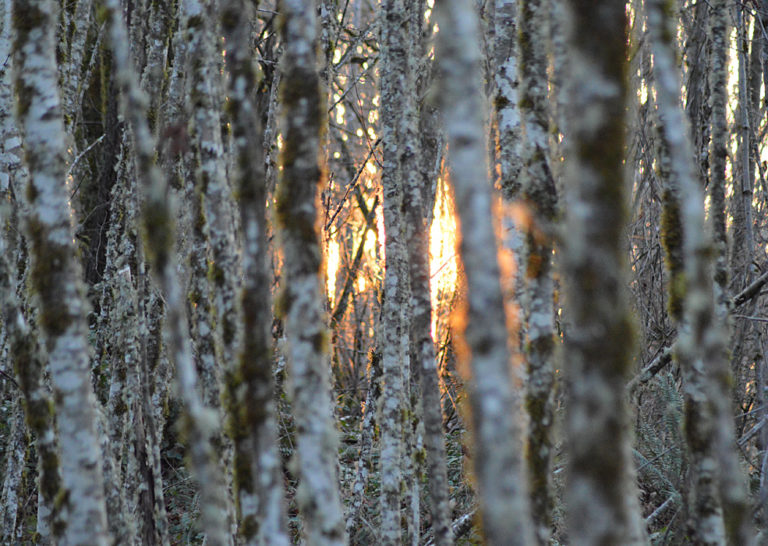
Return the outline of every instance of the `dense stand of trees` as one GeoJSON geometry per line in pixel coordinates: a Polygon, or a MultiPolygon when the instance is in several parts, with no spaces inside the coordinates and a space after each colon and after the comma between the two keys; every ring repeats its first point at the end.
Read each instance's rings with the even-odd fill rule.
{"type": "Polygon", "coordinates": [[[4,544],[408,544],[751,545],[768,541],[767,211],[768,2],[660,0],[263,0],[0,0],[0,541],[4,544]]]}

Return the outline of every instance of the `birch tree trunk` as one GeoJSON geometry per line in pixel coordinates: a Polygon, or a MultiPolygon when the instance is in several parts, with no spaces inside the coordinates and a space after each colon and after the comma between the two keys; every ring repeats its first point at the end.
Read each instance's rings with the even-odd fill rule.
{"type": "Polygon", "coordinates": [[[291,395],[297,432],[297,458],[300,482],[297,503],[304,517],[307,542],[321,546],[345,544],[346,538],[336,474],[337,439],[330,396],[328,338],[321,298],[321,251],[316,230],[316,212],[317,187],[325,177],[320,166],[320,137],[324,127],[326,101],[322,93],[317,64],[317,27],[313,2],[309,0],[283,0],[280,7],[284,45],[282,64],[281,95],[283,106],[280,127],[284,143],[281,153],[282,169],[276,197],[276,211],[284,256],[283,292],[278,307],[285,318],[289,349],[291,395]]]}
{"type": "Polygon", "coordinates": [[[18,98],[17,113],[25,142],[26,160],[30,176],[27,192],[30,207],[23,224],[31,256],[30,285],[39,313],[38,319],[47,347],[52,381],[56,396],[56,412],[62,458],[62,484],[67,493],[63,508],[67,522],[65,540],[71,544],[106,544],[108,540],[103,480],[97,431],[97,409],[89,372],[87,305],[81,284],[81,272],[75,250],[66,182],[66,152],[63,117],[58,93],[55,51],[55,6],[49,0],[14,0],[13,19],[16,36],[14,51],[15,86],[18,98]]]}
{"type": "Polygon", "coordinates": [[[472,377],[468,385],[475,447],[474,464],[484,534],[488,544],[525,545],[533,543],[525,482],[521,455],[520,398],[514,391],[509,367],[510,355],[507,345],[507,328],[500,283],[500,273],[491,213],[491,192],[486,159],[483,94],[478,22],[470,0],[449,0],[438,5],[437,20],[439,28],[436,58],[441,72],[443,118],[448,138],[449,160],[461,227],[460,252],[466,275],[468,307],[464,321],[467,354],[463,357],[471,363],[472,377]]]}
{"type": "Polygon", "coordinates": [[[229,118],[233,128],[233,140],[236,165],[234,186],[238,189],[240,212],[244,241],[243,263],[244,281],[241,296],[243,335],[236,362],[226,370],[230,433],[234,443],[235,457],[235,484],[239,506],[240,534],[247,544],[263,544],[288,545],[280,455],[277,448],[277,432],[275,419],[274,382],[272,372],[270,273],[267,267],[266,207],[267,187],[263,149],[263,136],[261,118],[255,104],[256,75],[249,52],[251,11],[243,0],[226,0],[222,3],[221,22],[226,42],[226,66],[229,73],[229,118]]]}
{"type": "Polygon", "coordinates": [[[570,88],[572,116],[568,123],[570,143],[566,169],[568,224],[564,255],[570,328],[566,333],[566,352],[571,393],[567,421],[567,437],[570,450],[569,473],[565,496],[568,506],[570,543],[576,545],[633,543],[633,516],[626,498],[638,494],[625,477],[632,464],[629,419],[623,390],[633,358],[633,326],[625,288],[626,259],[623,238],[627,220],[625,183],[623,179],[624,117],[627,90],[626,71],[627,22],[624,4],[608,0],[588,3],[569,2],[573,20],[570,51],[570,88]]]}

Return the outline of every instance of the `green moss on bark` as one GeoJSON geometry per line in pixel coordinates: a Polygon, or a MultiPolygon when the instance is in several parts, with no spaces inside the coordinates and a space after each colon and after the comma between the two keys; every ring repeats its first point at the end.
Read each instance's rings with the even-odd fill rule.
{"type": "Polygon", "coordinates": [[[72,252],[70,247],[52,241],[49,234],[50,229],[34,218],[28,219],[27,233],[33,255],[43,259],[33,259],[30,272],[30,280],[33,291],[40,298],[40,311],[38,317],[38,321],[46,332],[54,337],[60,336],[69,328],[73,321],[68,305],[61,301],[62,292],[61,273],[71,268],[72,252]]]}

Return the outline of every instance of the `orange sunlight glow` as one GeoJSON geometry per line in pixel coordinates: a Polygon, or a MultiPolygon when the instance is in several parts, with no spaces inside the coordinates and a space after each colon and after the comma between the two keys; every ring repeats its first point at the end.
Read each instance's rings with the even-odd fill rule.
{"type": "Polygon", "coordinates": [[[335,306],[336,292],[336,282],[340,266],[340,250],[337,232],[334,230],[327,240],[326,265],[326,287],[328,299],[331,309],[335,306]]]}
{"type": "Polygon", "coordinates": [[[430,279],[432,314],[432,334],[433,340],[437,341],[441,323],[448,318],[441,316],[445,307],[449,306],[455,292],[458,278],[458,259],[456,246],[458,242],[457,238],[458,228],[455,213],[453,192],[446,180],[441,177],[438,181],[432,221],[429,237],[430,255],[430,279]]]}

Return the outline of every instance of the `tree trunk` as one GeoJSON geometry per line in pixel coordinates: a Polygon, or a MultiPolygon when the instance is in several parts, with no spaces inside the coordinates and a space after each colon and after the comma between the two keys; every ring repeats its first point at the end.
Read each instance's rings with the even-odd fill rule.
{"type": "Polygon", "coordinates": [[[251,12],[244,0],[225,0],[222,4],[221,21],[226,43],[226,67],[229,73],[229,118],[232,125],[235,161],[234,184],[238,191],[241,222],[244,240],[243,264],[244,280],[240,300],[242,311],[242,330],[248,334],[242,337],[236,363],[226,368],[229,424],[235,452],[235,485],[239,506],[240,534],[247,544],[263,544],[288,545],[280,455],[278,451],[272,361],[270,272],[267,267],[266,207],[267,189],[263,150],[263,135],[261,117],[255,106],[256,74],[249,54],[251,12]]]}
{"type": "Polygon", "coordinates": [[[554,285],[552,277],[552,260],[553,242],[550,234],[556,218],[557,191],[550,167],[549,133],[550,115],[548,107],[549,95],[547,81],[548,3],[541,0],[523,0],[519,6],[519,46],[520,112],[522,120],[522,194],[531,209],[533,220],[525,229],[526,250],[519,267],[525,271],[526,290],[523,291],[526,341],[525,348],[528,370],[526,405],[530,420],[526,455],[528,464],[531,505],[536,537],[540,544],[548,544],[552,523],[551,514],[550,465],[552,445],[551,431],[554,415],[554,285]]]}
{"type": "Polygon", "coordinates": [[[305,531],[308,543],[320,545],[343,545],[346,540],[344,523],[336,476],[337,438],[330,395],[328,338],[320,290],[321,253],[316,228],[317,213],[316,209],[317,187],[325,178],[320,166],[320,135],[324,131],[325,101],[321,89],[316,57],[317,33],[313,2],[309,0],[283,0],[280,6],[284,44],[281,86],[283,109],[280,127],[284,143],[281,153],[282,169],[276,197],[276,212],[279,225],[284,258],[283,277],[284,286],[279,305],[281,315],[285,318],[289,349],[291,395],[297,431],[297,457],[300,482],[297,498],[299,508],[305,519],[305,531]]]}
{"type": "Polygon", "coordinates": [[[681,339],[676,345],[675,356],[683,370],[685,385],[684,397],[686,421],[685,432],[690,454],[692,492],[687,500],[692,522],[689,527],[698,544],[724,544],[725,533],[719,492],[717,486],[716,457],[714,431],[715,424],[707,389],[707,378],[698,365],[703,356],[700,346],[695,343],[695,334],[689,321],[693,312],[688,303],[699,287],[691,286],[690,279],[685,280],[692,270],[704,266],[698,256],[690,253],[690,241],[704,226],[702,211],[696,217],[686,212],[685,204],[692,200],[695,205],[703,204],[701,192],[694,173],[692,149],[687,139],[688,129],[678,103],[680,83],[675,62],[674,19],[675,2],[660,0],[647,0],[649,33],[653,41],[654,67],[658,102],[659,170],[664,186],[664,204],[662,220],[662,241],[665,248],[670,287],[669,311],[681,330],[681,339]]]}
{"type": "Polygon", "coordinates": [[[87,305],[81,284],[81,271],[74,244],[66,180],[66,151],[64,125],[58,90],[54,35],[56,8],[49,0],[14,0],[13,20],[16,37],[14,50],[15,86],[18,95],[17,112],[25,143],[26,157],[30,178],[27,188],[29,207],[24,223],[25,233],[31,256],[30,287],[39,310],[38,321],[45,338],[56,403],[56,413],[61,452],[67,455],[62,460],[62,483],[66,493],[64,499],[67,527],[64,537],[68,543],[107,544],[108,538],[103,479],[97,430],[97,408],[89,371],[87,305]]]}
{"type": "Polygon", "coordinates": [[[381,13],[381,76],[380,83],[382,118],[381,135],[384,155],[382,175],[384,226],[386,235],[384,293],[378,339],[381,343],[382,363],[382,380],[379,426],[381,430],[381,538],[383,545],[401,544],[401,496],[406,486],[403,475],[406,452],[404,442],[406,422],[404,410],[409,399],[405,368],[408,356],[407,342],[408,335],[404,318],[408,303],[408,279],[402,210],[404,202],[403,191],[404,170],[401,159],[405,152],[404,130],[409,34],[409,23],[405,3],[401,0],[387,0],[381,13]]]}
{"type": "Polygon", "coordinates": [[[627,23],[625,5],[608,0],[586,3],[570,2],[573,21],[570,48],[570,86],[572,115],[569,121],[569,154],[566,160],[567,209],[569,213],[564,254],[566,292],[571,327],[565,332],[565,350],[569,376],[570,396],[566,428],[569,448],[569,473],[565,496],[569,514],[569,539],[573,545],[602,544],[629,544],[633,542],[633,515],[626,499],[638,494],[625,477],[632,464],[629,418],[623,391],[633,359],[633,323],[625,289],[626,258],[623,238],[627,220],[625,183],[623,179],[624,115],[627,94],[626,69],[627,23]]]}
{"type": "Polygon", "coordinates": [[[466,346],[462,358],[471,365],[472,376],[468,385],[475,447],[473,458],[484,534],[488,543],[496,545],[525,545],[533,542],[521,454],[520,396],[514,391],[510,368],[510,355],[507,345],[507,326],[500,282],[500,272],[491,211],[491,187],[488,176],[483,115],[484,107],[477,17],[469,0],[448,0],[438,6],[437,19],[439,29],[436,57],[441,71],[442,109],[449,147],[449,161],[461,228],[460,252],[467,281],[467,307],[463,327],[466,346]]]}
{"type": "Polygon", "coordinates": [[[193,363],[183,299],[175,272],[176,266],[173,252],[175,236],[174,213],[168,198],[169,186],[155,163],[156,142],[150,130],[146,115],[148,102],[140,89],[130,53],[126,27],[122,19],[120,6],[117,0],[104,0],[105,13],[118,84],[121,92],[122,112],[130,127],[135,154],[136,170],[142,193],[142,226],[147,257],[165,300],[168,352],[176,367],[176,389],[186,411],[182,419],[182,431],[186,435],[191,468],[200,487],[202,527],[208,543],[217,546],[231,543],[231,534],[228,522],[225,484],[216,463],[210,441],[219,426],[214,413],[205,407],[197,391],[197,374],[193,363]]]}
{"type": "MultiPolygon", "coordinates": [[[[431,185],[433,172],[426,176],[418,163],[425,156],[430,157],[430,153],[418,139],[420,123],[417,80],[420,57],[419,48],[420,26],[416,23],[423,19],[423,10],[415,5],[411,5],[409,36],[404,38],[410,45],[406,52],[406,66],[401,68],[406,75],[403,119],[399,122],[403,130],[403,146],[401,152],[401,166],[404,177],[403,194],[405,240],[408,256],[408,270],[410,289],[410,333],[412,370],[419,383],[424,425],[424,440],[426,447],[432,534],[435,542],[442,545],[450,546],[453,542],[449,501],[445,442],[443,432],[443,420],[434,342],[431,331],[432,317],[430,274],[429,218],[431,211],[427,210],[425,196],[431,185]]],[[[431,116],[425,110],[424,116],[431,116]]]]}

